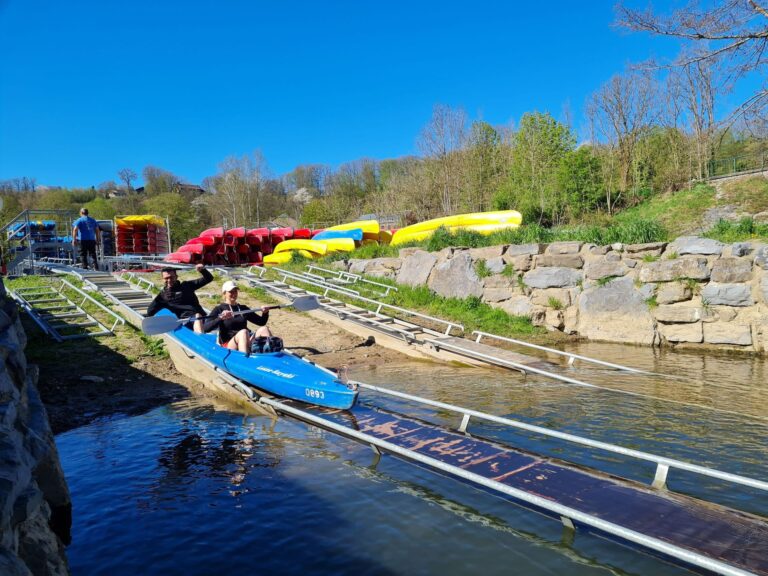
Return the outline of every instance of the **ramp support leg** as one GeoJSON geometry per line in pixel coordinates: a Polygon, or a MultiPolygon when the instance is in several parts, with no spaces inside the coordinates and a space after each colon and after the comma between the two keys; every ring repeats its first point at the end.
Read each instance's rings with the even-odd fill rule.
{"type": "Polygon", "coordinates": [[[666,488],[666,483],[669,467],[667,464],[658,463],[656,470],[655,476],[653,481],[652,486],[657,489],[662,489],[666,488]]]}

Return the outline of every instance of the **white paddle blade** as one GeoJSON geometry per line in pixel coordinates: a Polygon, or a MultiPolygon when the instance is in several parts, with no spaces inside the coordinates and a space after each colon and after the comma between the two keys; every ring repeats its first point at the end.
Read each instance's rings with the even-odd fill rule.
{"type": "Polygon", "coordinates": [[[297,310],[302,312],[314,310],[320,307],[320,304],[316,296],[312,295],[308,295],[297,298],[294,302],[289,305],[297,310]]]}
{"type": "Polygon", "coordinates": [[[167,316],[156,316],[152,317],[146,317],[142,319],[142,331],[148,335],[154,335],[166,333],[173,330],[183,323],[188,321],[188,319],[179,320],[179,319],[167,316]]]}

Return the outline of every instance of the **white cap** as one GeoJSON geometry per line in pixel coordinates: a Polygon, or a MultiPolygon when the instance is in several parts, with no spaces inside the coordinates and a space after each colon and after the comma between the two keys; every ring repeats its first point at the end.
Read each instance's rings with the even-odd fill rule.
{"type": "Polygon", "coordinates": [[[226,281],[222,286],[222,292],[230,292],[234,289],[237,289],[238,287],[236,283],[230,280],[231,281],[226,281]]]}

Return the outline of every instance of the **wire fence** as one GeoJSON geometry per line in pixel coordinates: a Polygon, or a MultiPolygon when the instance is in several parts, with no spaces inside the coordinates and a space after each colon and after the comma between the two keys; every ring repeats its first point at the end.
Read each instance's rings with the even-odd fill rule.
{"type": "Polygon", "coordinates": [[[725,176],[748,172],[755,172],[768,170],[768,152],[763,152],[758,154],[744,155],[721,159],[711,160],[708,164],[708,174],[709,178],[717,178],[725,176]]]}

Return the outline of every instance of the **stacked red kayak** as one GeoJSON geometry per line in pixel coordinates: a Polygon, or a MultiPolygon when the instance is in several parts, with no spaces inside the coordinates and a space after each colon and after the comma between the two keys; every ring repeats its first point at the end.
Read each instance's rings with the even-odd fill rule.
{"type": "Polygon", "coordinates": [[[285,240],[293,238],[295,233],[299,233],[304,237],[309,237],[312,232],[308,229],[277,228],[271,230],[267,228],[248,229],[241,227],[226,230],[220,227],[205,230],[197,237],[189,240],[175,252],[168,255],[165,260],[169,262],[232,266],[250,264],[261,264],[264,255],[271,253],[275,245],[285,240]]]}

